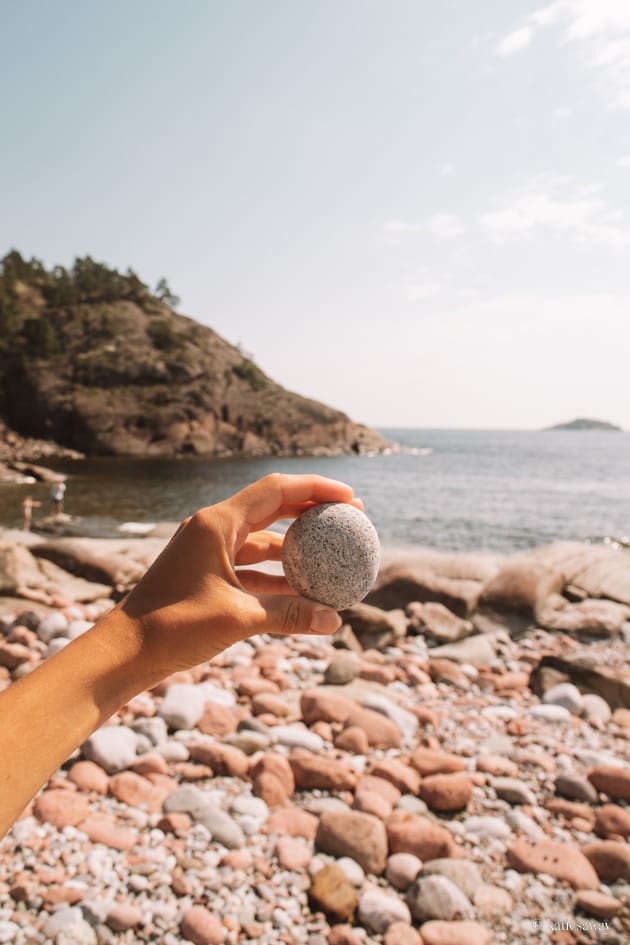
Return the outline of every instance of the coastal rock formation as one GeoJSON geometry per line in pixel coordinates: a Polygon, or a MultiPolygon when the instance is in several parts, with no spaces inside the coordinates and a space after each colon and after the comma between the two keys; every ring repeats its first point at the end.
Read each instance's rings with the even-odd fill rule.
{"type": "Polygon", "coordinates": [[[162,456],[207,455],[327,455],[378,451],[389,445],[375,432],[334,409],[286,390],[269,378],[245,351],[229,343],[210,328],[174,312],[166,301],[175,302],[169,294],[154,295],[132,272],[123,275],[88,258],[76,261],[73,269],[48,272],[36,260],[26,261],[15,251],[0,261],[0,417],[23,437],[44,438],[91,455],[162,456]]]}

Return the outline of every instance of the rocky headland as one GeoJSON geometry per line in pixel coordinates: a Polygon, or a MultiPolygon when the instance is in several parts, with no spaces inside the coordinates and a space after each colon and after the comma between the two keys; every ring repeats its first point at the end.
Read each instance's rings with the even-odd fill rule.
{"type": "Polygon", "coordinates": [[[206,455],[210,456],[323,455],[376,452],[389,446],[378,433],[319,402],[294,394],[273,381],[244,350],[230,344],[211,329],[173,311],[176,302],[163,280],[153,292],[130,270],[124,275],[90,258],[78,259],[70,271],[58,266],[49,272],[36,260],[26,261],[15,250],[0,261],[0,417],[10,429],[10,437],[42,439],[88,455],[163,456],[206,455]]]}
{"type": "MultiPolygon", "coordinates": [[[[343,628],[332,638],[256,637],[136,698],[86,741],[29,805],[1,845],[0,940],[18,945],[98,945],[142,943],[213,945],[451,945],[604,943],[623,945],[630,930],[630,553],[608,547],[558,543],[517,555],[447,554],[421,549],[385,562],[367,601],[345,612],[343,628]]],[[[4,687],[68,644],[134,584],[168,539],[52,539],[5,532],[0,541],[0,677],[4,687]]]]}

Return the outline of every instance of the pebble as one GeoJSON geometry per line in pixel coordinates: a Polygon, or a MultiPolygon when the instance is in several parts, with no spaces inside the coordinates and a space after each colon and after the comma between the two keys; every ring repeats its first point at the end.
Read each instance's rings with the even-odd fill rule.
{"type": "Polygon", "coordinates": [[[354,651],[346,650],[337,654],[330,662],[327,666],[324,675],[324,681],[329,684],[334,685],[344,685],[350,683],[358,676],[360,665],[360,658],[354,651]]]}
{"type": "Polygon", "coordinates": [[[479,869],[476,864],[465,859],[451,858],[439,858],[424,864],[423,875],[440,875],[448,878],[472,901],[478,889],[482,884],[482,879],[479,869]]]}
{"type": "Polygon", "coordinates": [[[365,880],[365,872],[356,860],[350,857],[344,856],[337,859],[336,864],[344,873],[348,879],[355,887],[360,888],[363,884],[365,880]]]}
{"type": "Polygon", "coordinates": [[[138,907],[123,903],[119,903],[107,913],[106,923],[108,927],[117,932],[123,932],[129,929],[137,927],[142,921],[142,912],[138,907]]]}
{"type": "Polygon", "coordinates": [[[411,925],[403,922],[394,922],[387,929],[384,936],[384,945],[423,945],[420,935],[411,925]]]}
{"type": "Polygon", "coordinates": [[[492,780],[492,786],[498,797],[506,801],[510,804],[536,805],[536,797],[534,793],[528,786],[518,779],[506,777],[499,777],[492,780]]]}
{"type": "Polygon", "coordinates": [[[82,753],[86,759],[94,762],[110,774],[120,771],[130,766],[136,758],[138,735],[130,728],[122,726],[106,726],[95,731],[84,743],[82,747],[82,753]]]}
{"type": "Polygon", "coordinates": [[[60,790],[46,790],[39,794],[35,800],[33,808],[33,812],[38,819],[51,824],[58,829],[79,824],[88,814],[90,809],[88,801],[86,797],[77,793],[59,789],[60,790]]]}
{"type": "Polygon", "coordinates": [[[377,533],[366,515],[353,506],[343,503],[323,503],[308,510],[295,520],[286,533],[282,549],[282,562],[287,581],[296,592],[338,610],[351,607],[365,597],[375,582],[380,562],[380,548],[377,533]]]}
{"type": "Polygon", "coordinates": [[[427,875],[419,878],[407,891],[406,900],[415,919],[422,922],[431,919],[453,920],[459,918],[474,918],[474,910],[470,901],[457,885],[444,875],[427,875]]]}
{"type": "Polygon", "coordinates": [[[490,884],[483,883],[477,887],[472,900],[478,917],[489,919],[497,918],[511,913],[514,905],[512,897],[506,889],[490,884]]]}
{"type": "Polygon", "coordinates": [[[454,842],[451,834],[446,828],[432,822],[424,817],[403,811],[396,811],[388,820],[386,826],[390,853],[407,852],[415,855],[424,862],[441,857],[447,857],[451,855],[454,849],[454,842]]]}
{"type": "Polygon", "coordinates": [[[492,945],[492,936],[489,930],[479,923],[472,921],[434,921],[425,922],[421,927],[420,932],[423,945],[492,945]]]}
{"type": "Polygon", "coordinates": [[[574,800],[581,801],[591,804],[596,804],[598,800],[598,795],[596,790],[590,782],[586,779],[574,774],[564,774],[557,777],[554,785],[556,794],[562,797],[574,800]]]}
{"type": "Polygon", "coordinates": [[[466,808],[471,799],[473,786],[470,777],[462,772],[448,774],[437,774],[423,778],[420,787],[420,795],[431,810],[443,812],[457,811],[466,808]]]}
{"type": "Polygon", "coordinates": [[[343,922],[354,916],[359,900],[358,893],[340,868],[334,864],[328,864],[313,877],[309,892],[310,898],[315,905],[334,920],[343,922]]]}
{"type": "Polygon", "coordinates": [[[379,874],[384,871],[387,859],[387,838],[385,827],[381,821],[371,815],[355,811],[326,811],[320,817],[315,839],[316,847],[326,853],[339,857],[349,857],[357,862],[368,873],[379,874]]]}
{"type": "Polygon", "coordinates": [[[534,718],[549,723],[567,723],[570,721],[572,714],[569,709],[562,705],[552,704],[542,704],[534,706],[529,709],[529,714],[534,718]]]}
{"type": "Polygon", "coordinates": [[[226,929],[218,919],[207,909],[203,906],[197,905],[185,910],[180,923],[180,931],[182,936],[195,945],[222,945],[226,939],[226,929]]]}
{"type": "Polygon", "coordinates": [[[545,873],[568,882],[576,889],[599,889],[599,879],[590,862],[577,847],[552,840],[543,840],[533,844],[519,837],[507,850],[507,861],[509,865],[522,872],[545,873]]]}
{"type": "Polygon", "coordinates": [[[360,897],[358,905],[358,920],[367,929],[377,934],[382,934],[395,922],[411,923],[411,916],[408,905],[399,898],[388,893],[377,887],[367,888],[360,897]]]}
{"type": "Polygon", "coordinates": [[[567,709],[571,714],[580,715],[583,709],[583,696],[574,684],[568,683],[559,683],[546,691],[543,696],[543,703],[548,704],[561,706],[567,709]]]}
{"type": "Polygon", "coordinates": [[[583,849],[583,853],[593,866],[600,879],[607,883],[613,883],[619,880],[630,882],[630,845],[612,840],[599,840],[586,845],[583,849]]]}
{"type": "Polygon", "coordinates": [[[41,620],[35,630],[39,639],[46,643],[50,643],[53,638],[65,635],[69,624],[67,619],[64,614],[58,611],[53,611],[41,620]]]}
{"type": "Polygon", "coordinates": [[[392,886],[400,890],[406,890],[416,879],[422,868],[422,861],[416,856],[410,853],[395,853],[388,857],[386,869],[386,877],[392,886]]]}
{"type": "Polygon", "coordinates": [[[193,684],[177,683],[168,687],[165,695],[158,709],[158,714],[171,729],[178,730],[184,729],[186,730],[193,729],[202,717],[206,702],[206,696],[202,688],[193,684]]]}
{"type": "Polygon", "coordinates": [[[283,745],[290,748],[299,748],[314,753],[320,753],[324,750],[325,744],[321,737],[300,725],[276,725],[271,732],[272,740],[277,744],[283,745]]]}
{"type": "Polygon", "coordinates": [[[370,693],[363,698],[362,703],[365,708],[382,714],[393,722],[406,739],[412,739],[416,736],[419,725],[417,717],[411,712],[397,705],[385,696],[380,693],[370,693]]]}
{"type": "Polygon", "coordinates": [[[614,897],[598,891],[592,890],[579,890],[576,896],[576,907],[587,913],[600,919],[610,919],[617,915],[623,907],[623,903],[614,897]]]}
{"type": "Polygon", "coordinates": [[[477,839],[481,839],[488,837],[498,839],[504,839],[510,835],[511,831],[509,826],[505,821],[498,817],[492,816],[471,816],[466,818],[463,822],[464,831],[477,839]]]}
{"type": "Polygon", "coordinates": [[[619,836],[625,838],[630,837],[630,810],[613,804],[605,804],[596,812],[595,827],[596,833],[606,838],[612,836],[619,836]]]}
{"type": "Polygon", "coordinates": [[[582,703],[582,715],[588,722],[604,725],[610,721],[612,714],[611,708],[605,700],[600,696],[594,693],[588,693],[583,696],[582,703]]]}
{"type": "Polygon", "coordinates": [[[434,748],[417,747],[410,757],[410,763],[423,778],[432,775],[458,772],[464,770],[466,766],[464,759],[458,756],[434,748]]]}
{"type": "Polygon", "coordinates": [[[590,770],[588,774],[588,779],[594,786],[597,790],[607,794],[610,798],[620,800],[630,801],[630,767],[625,767],[614,765],[598,765],[590,770]]]}

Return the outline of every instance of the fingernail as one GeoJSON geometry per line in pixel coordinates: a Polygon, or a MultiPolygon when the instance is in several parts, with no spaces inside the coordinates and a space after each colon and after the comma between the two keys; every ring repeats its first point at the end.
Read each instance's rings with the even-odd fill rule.
{"type": "Polygon", "coordinates": [[[323,608],[314,611],[311,621],[310,628],[313,632],[325,634],[330,634],[336,631],[340,627],[342,622],[337,612],[329,608],[323,608]]]}

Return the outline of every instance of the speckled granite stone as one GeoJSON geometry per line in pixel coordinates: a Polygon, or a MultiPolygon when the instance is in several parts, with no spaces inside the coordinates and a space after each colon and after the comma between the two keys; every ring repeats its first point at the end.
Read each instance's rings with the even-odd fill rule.
{"type": "Polygon", "coordinates": [[[282,560],[286,577],[291,586],[297,593],[339,610],[352,606],[364,598],[375,583],[380,561],[380,547],[377,533],[366,515],[351,505],[343,503],[324,503],[309,509],[293,523],[286,534],[283,546],[282,560]]]}

